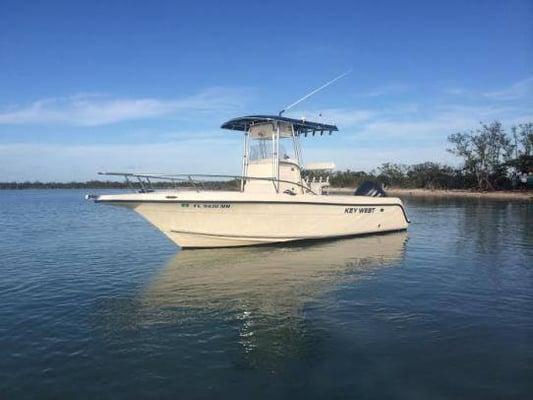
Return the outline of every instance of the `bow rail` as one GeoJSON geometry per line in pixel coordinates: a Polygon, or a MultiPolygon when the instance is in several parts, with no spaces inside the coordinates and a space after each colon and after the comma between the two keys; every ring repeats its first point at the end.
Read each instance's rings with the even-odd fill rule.
{"type": "MultiPolygon", "coordinates": [[[[297,186],[302,189],[304,193],[317,194],[310,187],[299,182],[295,182],[286,180],[278,179],[274,177],[255,177],[238,175],[210,174],[143,174],[120,172],[98,172],[98,175],[109,176],[122,176],[125,180],[130,189],[143,193],[152,192],[156,190],[153,185],[154,181],[167,181],[171,183],[176,190],[186,188],[185,184],[189,184],[197,191],[206,190],[205,184],[209,183],[213,184],[218,182],[229,183],[232,179],[236,182],[245,182],[249,180],[264,181],[271,181],[275,189],[278,182],[286,183],[297,186]],[[217,180],[202,180],[197,178],[215,179],[217,180]],[[223,181],[223,179],[229,179],[230,181],[223,181]],[[138,189],[133,185],[138,184],[138,189]]],[[[235,191],[242,191],[243,184],[235,191]]]]}

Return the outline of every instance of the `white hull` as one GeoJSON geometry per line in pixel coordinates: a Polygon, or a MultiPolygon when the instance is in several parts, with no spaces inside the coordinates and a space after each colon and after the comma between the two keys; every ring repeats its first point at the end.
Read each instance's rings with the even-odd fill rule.
{"type": "Polygon", "coordinates": [[[129,207],[136,211],[182,248],[204,248],[245,246],[301,240],[322,239],[403,230],[407,228],[408,222],[401,200],[394,198],[379,198],[360,196],[330,196],[274,194],[250,194],[239,192],[198,192],[180,191],[133,194],[109,195],[99,196],[95,201],[129,207]]]}

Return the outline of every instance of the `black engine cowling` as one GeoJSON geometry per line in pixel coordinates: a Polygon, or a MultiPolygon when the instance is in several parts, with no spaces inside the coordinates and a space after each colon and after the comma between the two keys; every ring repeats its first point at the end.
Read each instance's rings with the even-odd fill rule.
{"type": "Polygon", "coordinates": [[[363,181],[358,187],[354,193],[355,196],[361,196],[382,197],[387,197],[387,196],[381,184],[373,181],[363,181]]]}

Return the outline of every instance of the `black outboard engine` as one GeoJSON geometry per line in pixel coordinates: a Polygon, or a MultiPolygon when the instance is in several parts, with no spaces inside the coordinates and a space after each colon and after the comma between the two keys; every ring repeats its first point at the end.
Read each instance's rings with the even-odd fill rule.
{"type": "Polygon", "coordinates": [[[361,196],[382,197],[387,197],[387,196],[381,184],[373,181],[363,181],[358,187],[354,193],[355,196],[361,196]]]}

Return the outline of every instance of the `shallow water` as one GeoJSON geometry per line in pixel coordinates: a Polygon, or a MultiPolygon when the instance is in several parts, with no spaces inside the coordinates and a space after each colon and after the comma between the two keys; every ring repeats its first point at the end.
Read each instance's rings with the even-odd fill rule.
{"type": "Polygon", "coordinates": [[[454,398],[531,398],[533,391],[533,208],[532,204],[462,200],[409,200],[406,207],[412,222],[407,233],[281,246],[181,252],[141,218],[128,210],[84,202],[83,191],[0,191],[0,399],[37,398],[251,398],[397,398],[401,399],[454,398]]]}

